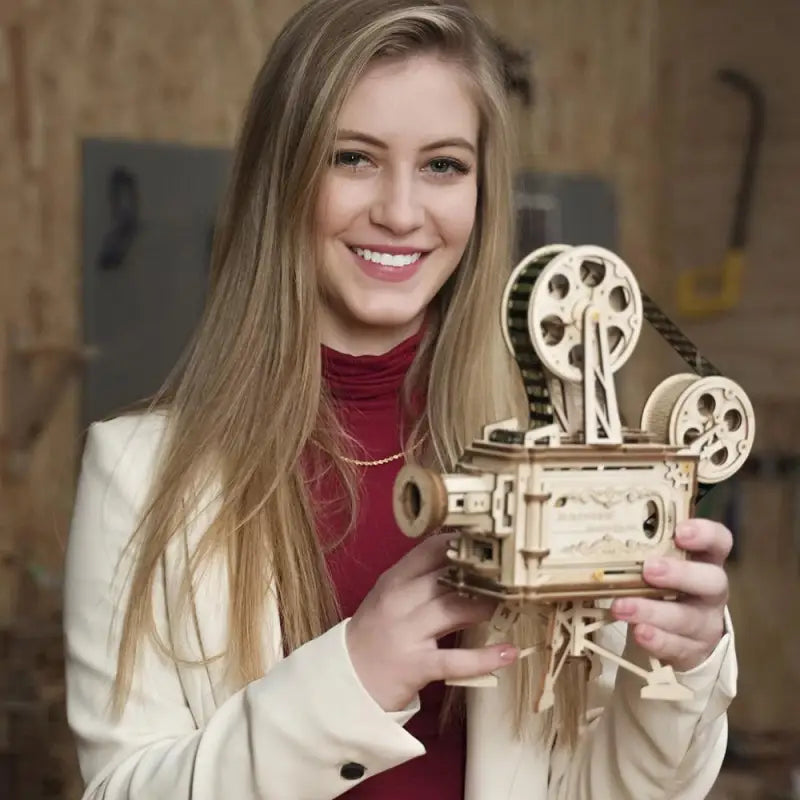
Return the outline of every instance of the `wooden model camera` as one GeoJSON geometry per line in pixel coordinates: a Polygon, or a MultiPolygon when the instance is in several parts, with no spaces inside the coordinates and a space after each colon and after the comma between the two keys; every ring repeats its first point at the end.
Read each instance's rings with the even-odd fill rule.
{"type": "MultiPolygon", "coordinates": [[[[733,475],[749,455],[754,439],[754,411],[743,389],[717,371],[639,289],[630,268],[614,254],[600,247],[555,245],[534,251],[515,268],[505,290],[501,319],[507,345],[519,366],[530,404],[529,426],[523,430],[516,419],[489,424],[461,457],[453,474],[440,474],[412,464],[401,469],[394,488],[394,514],[404,534],[415,538],[443,528],[455,531],[448,574],[441,580],[462,592],[501,600],[490,627],[489,642],[501,638],[522,612],[546,615],[547,642],[522,654],[544,649],[546,667],[537,696],[537,711],[553,704],[553,686],[567,657],[604,656],[644,678],[643,697],[673,699],[689,696],[670,668],[651,658],[648,671],[599,646],[590,635],[613,620],[603,600],[626,595],[669,597],[643,580],[642,565],[649,556],[687,557],[674,541],[676,525],[691,516],[696,502],[710,486],[733,475]],[[621,426],[613,375],[631,356],[646,318],[695,372],[672,376],[656,387],[644,407],[639,429],[621,426]]],[[[496,677],[488,676],[465,685],[495,685],[496,677]]]]}

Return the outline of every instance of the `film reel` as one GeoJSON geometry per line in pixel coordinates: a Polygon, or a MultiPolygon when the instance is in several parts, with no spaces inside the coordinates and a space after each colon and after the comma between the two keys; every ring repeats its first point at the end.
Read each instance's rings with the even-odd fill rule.
{"type": "Polygon", "coordinates": [[[637,282],[630,268],[617,256],[606,249],[594,246],[565,248],[554,255],[541,270],[531,293],[528,308],[528,329],[531,342],[544,367],[563,380],[578,383],[583,382],[583,313],[591,305],[600,312],[607,326],[610,369],[615,372],[626,362],[635,349],[643,323],[642,299],[637,282]]]}
{"type": "Polygon", "coordinates": [[[643,409],[641,424],[642,429],[652,433],[662,442],[688,448],[699,453],[698,480],[704,484],[714,484],[723,481],[738,471],[751,452],[755,437],[754,412],[751,402],[742,388],[732,380],[721,376],[701,377],[695,374],[677,374],[666,379],[654,389],[643,409]]]}

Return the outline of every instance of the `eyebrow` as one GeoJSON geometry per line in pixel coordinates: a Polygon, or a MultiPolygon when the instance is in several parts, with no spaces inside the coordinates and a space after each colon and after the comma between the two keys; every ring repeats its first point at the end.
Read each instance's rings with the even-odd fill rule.
{"type": "MultiPolygon", "coordinates": [[[[425,152],[440,149],[447,147],[459,147],[475,153],[475,146],[467,140],[461,137],[454,137],[435,141],[424,146],[421,151],[425,152]]],[[[358,131],[345,129],[338,131],[337,138],[362,142],[383,149],[387,149],[386,143],[377,138],[358,131]]]]}

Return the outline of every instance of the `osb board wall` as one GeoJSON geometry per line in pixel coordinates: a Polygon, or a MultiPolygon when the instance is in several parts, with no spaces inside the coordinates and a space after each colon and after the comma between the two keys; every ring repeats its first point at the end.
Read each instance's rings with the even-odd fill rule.
{"type": "MultiPolygon", "coordinates": [[[[672,0],[663,4],[662,35],[665,161],[669,171],[667,217],[669,251],[664,273],[719,262],[724,253],[732,219],[747,120],[743,99],[714,78],[718,67],[733,67],[747,74],[761,86],[766,100],[766,127],[752,207],[741,304],[723,317],[679,322],[719,367],[744,385],[754,402],[757,419],[757,450],[800,452],[800,275],[797,265],[800,248],[800,182],[800,82],[794,64],[800,29],[800,7],[795,0],[703,0],[672,0]]],[[[731,712],[732,725],[751,730],[796,729],[800,718],[800,637],[791,622],[800,615],[800,502],[800,481],[748,480],[742,496],[741,557],[730,569],[740,662],[740,695],[731,712]]]]}

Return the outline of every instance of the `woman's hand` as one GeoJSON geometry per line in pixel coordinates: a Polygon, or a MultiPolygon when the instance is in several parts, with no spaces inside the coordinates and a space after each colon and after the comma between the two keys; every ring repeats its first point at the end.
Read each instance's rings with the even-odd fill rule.
{"type": "Polygon", "coordinates": [[[667,558],[644,562],[644,577],[652,586],[674,590],[679,594],[679,601],[664,601],[642,598],[626,598],[617,600],[611,605],[614,617],[632,625],[635,639],[647,652],[680,672],[691,670],[708,658],[721,639],[724,629],[724,610],[728,597],[728,580],[723,567],[732,547],[732,535],[723,525],[709,520],[693,519],[680,524],[676,531],[676,541],[680,547],[691,554],[691,560],[667,558]]]}
{"type": "Polygon", "coordinates": [[[438,648],[437,640],[453,632],[489,620],[496,606],[494,601],[464,597],[436,582],[446,563],[446,553],[453,534],[439,534],[426,539],[381,576],[348,623],[346,631],[347,646],[354,667],[364,687],[385,711],[399,711],[406,707],[423,687],[432,681],[478,677],[509,664],[517,657],[516,648],[503,644],[474,649],[438,648]]]}

